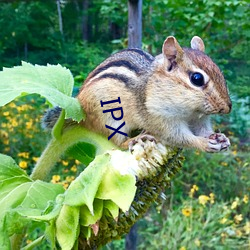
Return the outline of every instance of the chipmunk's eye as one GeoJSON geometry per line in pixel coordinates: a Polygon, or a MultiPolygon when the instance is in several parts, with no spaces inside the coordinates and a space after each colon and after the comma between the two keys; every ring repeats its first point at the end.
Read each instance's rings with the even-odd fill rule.
{"type": "Polygon", "coordinates": [[[204,78],[202,74],[198,72],[194,72],[196,73],[191,73],[190,75],[190,79],[193,85],[194,84],[196,86],[200,87],[204,85],[205,81],[204,83],[204,78]]]}

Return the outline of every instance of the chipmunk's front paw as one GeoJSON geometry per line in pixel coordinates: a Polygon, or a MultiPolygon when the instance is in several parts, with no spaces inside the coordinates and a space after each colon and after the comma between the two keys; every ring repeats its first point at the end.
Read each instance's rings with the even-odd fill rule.
{"type": "Polygon", "coordinates": [[[211,134],[208,139],[208,147],[207,151],[210,152],[218,152],[227,150],[230,146],[230,142],[229,140],[224,134],[220,133],[213,133],[215,134],[211,134]]]}

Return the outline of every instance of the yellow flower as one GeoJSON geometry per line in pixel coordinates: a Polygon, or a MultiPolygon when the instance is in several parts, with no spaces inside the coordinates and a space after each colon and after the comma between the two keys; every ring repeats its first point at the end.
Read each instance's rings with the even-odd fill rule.
{"type": "Polygon", "coordinates": [[[4,150],[4,152],[9,152],[10,151],[10,147],[5,147],[4,150]]]}
{"type": "Polygon", "coordinates": [[[196,155],[200,155],[200,151],[198,150],[196,150],[195,153],[196,155]]]}
{"type": "Polygon", "coordinates": [[[241,230],[236,230],[236,236],[241,237],[243,233],[242,234],[241,230]]]}
{"type": "Polygon", "coordinates": [[[192,213],[192,209],[189,207],[184,208],[182,210],[182,214],[187,217],[189,217],[192,213]]]}
{"type": "Polygon", "coordinates": [[[244,195],[243,200],[243,201],[246,205],[249,201],[249,199],[248,195],[244,195]]]}
{"type": "Polygon", "coordinates": [[[3,130],[0,130],[0,134],[2,138],[8,138],[8,136],[9,136],[7,132],[3,130]]]}
{"type": "Polygon", "coordinates": [[[233,150],[232,153],[234,156],[237,155],[237,150],[233,150]]]}
{"type": "Polygon", "coordinates": [[[215,201],[215,197],[214,193],[210,193],[209,195],[210,199],[210,203],[213,204],[215,201]]]}
{"type": "Polygon", "coordinates": [[[225,218],[223,218],[220,220],[220,224],[225,224],[228,220],[228,219],[224,217],[225,218]]]}
{"type": "Polygon", "coordinates": [[[60,175],[53,175],[52,178],[51,182],[54,183],[58,183],[59,182],[61,178],[60,175]]]}
{"type": "Polygon", "coordinates": [[[77,172],[77,168],[76,165],[74,165],[71,167],[71,171],[76,172],[77,172]]]}
{"type": "Polygon", "coordinates": [[[76,178],[73,176],[67,176],[66,179],[67,182],[71,182],[76,178]]]}
{"type": "Polygon", "coordinates": [[[221,162],[221,165],[226,167],[227,165],[228,167],[228,163],[226,162],[221,162]]]}
{"type": "Polygon", "coordinates": [[[198,198],[200,204],[202,204],[204,206],[210,199],[208,196],[204,195],[200,195],[198,198]]]}
{"type": "Polygon", "coordinates": [[[186,250],[186,247],[182,246],[179,250],[186,250]]]}
{"type": "Polygon", "coordinates": [[[8,138],[4,138],[3,140],[3,144],[8,145],[9,145],[9,139],[8,138]]]}
{"type": "Polygon", "coordinates": [[[238,214],[240,215],[235,215],[234,218],[235,223],[238,224],[243,220],[243,218],[242,214],[238,214]]]}
{"type": "Polygon", "coordinates": [[[27,129],[31,129],[33,126],[33,121],[31,120],[27,122],[26,123],[26,127],[27,129]]]}
{"type": "Polygon", "coordinates": [[[39,157],[32,157],[33,161],[36,162],[38,161],[39,157]]]}
{"type": "Polygon", "coordinates": [[[194,242],[197,247],[200,247],[201,245],[201,243],[199,239],[197,237],[197,240],[196,238],[194,242]]]}
{"type": "Polygon", "coordinates": [[[29,152],[21,152],[17,154],[19,155],[17,156],[25,158],[29,158],[29,152]]]}
{"type": "Polygon", "coordinates": [[[69,163],[67,161],[63,160],[62,161],[63,166],[68,166],[69,163]]]}
{"type": "Polygon", "coordinates": [[[244,227],[244,230],[246,234],[250,234],[250,222],[249,221],[247,222],[246,223],[244,227]]]}
{"type": "Polygon", "coordinates": [[[5,116],[9,116],[9,112],[8,111],[4,111],[6,112],[3,112],[4,117],[5,116]]]}
{"type": "Polygon", "coordinates": [[[189,196],[192,198],[195,192],[199,190],[199,187],[197,185],[193,185],[189,193],[189,196]]]}
{"type": "Polygon", "coordinates": [[[239,199],[237,196],[235,200],[232,204],[231,207],[231,209],[235,209],[239,204],[239,199]]]}
{"type": "Polygon", "coordinates": [[[79,165],[80,164],[82,163],[78,160],[75,160],[75,164],[79,165]]]}
{"type": "Polygon", "coordinates": [[[28,163],[25,161],[21,161],[20,163],[19,161],[19,165],[22,169],[26,169],[28,167],[28,163]]]}
{"type": "Polygon", "coordinates": [[[12,127],[17,127],[18,125],[18,123],[14,118],[11,122],[12,127]]]}
{"type": "Polygon", "coordinates": [[[63,186],[66,191],[67,187],[68,189],[69,183],[65,182],[64,181],[63,186]]]}
{"type": "Polygon", "coordinates": [[[13,103],[11,103],[8,105],[12,108],[16,108],[16,104],[12,102],[13,103]]]}

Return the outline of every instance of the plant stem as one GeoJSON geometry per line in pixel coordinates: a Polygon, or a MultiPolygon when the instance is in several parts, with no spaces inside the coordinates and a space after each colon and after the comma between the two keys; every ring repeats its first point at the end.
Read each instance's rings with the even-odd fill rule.
{"type": "Polygon", "coordinates": [[[34,180],[40,179],[41,180],[46,180],[46,179],[58,160],[59,160],[62,154],[71,146],[79,142],[84,142],[92,144],[95,146],[97,151],[96,154],[97,155],[101,154],[108,150],[117,149],[117,146],[115,145],[106,138],[83,127],[78,125],[67,128],[64,130],[62,135],[58,138],[52,138],[44,151],[38,161],[30,177],[34,180]]]}

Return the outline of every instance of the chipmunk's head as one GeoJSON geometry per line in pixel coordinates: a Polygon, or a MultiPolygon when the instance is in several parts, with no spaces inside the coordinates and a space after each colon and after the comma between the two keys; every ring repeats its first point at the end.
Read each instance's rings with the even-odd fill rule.
{"type": "Polygon", "coordinates": [[[232,106],[227,87],[224,77],[217,65],[204,53],[205,47],[201,38],[197,36],[194,36],[191,41],[191,48],[181,48],[175,37],[171,36],[164,41],[162,49],[162,54],[160,58],[161,64],[160,71],[163,78],[171,79],[171,89],[175,89],[176,93],[176,99],[181,98],[179,99],[184,105],[188,105],[192,106],[193,110],[204,114],[223,113],[225,114],[230,112],[232,106]],[[184,97],[180,97],[181,93],[184,97]]]}

